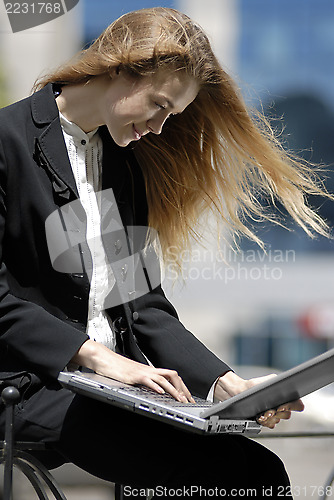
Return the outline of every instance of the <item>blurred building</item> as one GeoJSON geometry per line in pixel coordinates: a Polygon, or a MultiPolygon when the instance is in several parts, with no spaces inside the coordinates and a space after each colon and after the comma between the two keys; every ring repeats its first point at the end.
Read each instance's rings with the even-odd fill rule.
{"type": "MultiPolygon", "coordinates": [[[[330,0],[274,0],[267,2],[260,0],[240,0],[240,19],[241,23],[239,51],[239,73],[246,98],[254,104],[264,106],[268,116],[275,118],[283,118],[281,128],[286,146],[308,161],[326,166],[327,187],[330,192],[334,192],[334,177],[332,169],[334,162],[334,64],[334,3],[330,0]]],[[[266,226],[264,230],[271,244],[279,248],[295,247],[299,251],[333,251],[333,246],[327,239],[310,240],[299,230],[295,233],[288,233],[278,228],[269,230],[266,226]]],[[[310,203],[318,207],[320,214],[332,224],[334,223],[334,208],[333,203],[311,197],[310,203]]]]}
{"type": "MultiPolygon", "coordinates": [[[[334,192],[334,177],[333,173],[334,157],[334,79],[334,3],[330,0],[273,0],[269,2],[261,0],[239,0],[240,11],[239,76],[246,100],[255,106],[262,107],[270,118],[283,118],[280,127],[285,146],[303,158],[326,167],[326,186],[330,192],[334,192]]],[[[290,222],[288,226],[291,232],[278,226],[263,225],[256,228],[267,245],[271,256],[294,250],[294,262],[282,262],[281,267],[287,272],[285,289],[273,282],[269,287],[264,283],[247,287],[248,293],[260,288],[269,292],[272,303],[259,315],[260,319],[250,324],[240,323],[234,334],[236,359],[237,363],[266,364],[284,369],[321,352],[333,342],[334,324],[327,321],[334,308],[334,283],[326,278],[333,273],[333,241],[319,237],[313,240],[290,222]],[[325,317],[327,328],[326,333],[319,333],[325,317]],[[310,316],[317,319],[312,323],[310,316]]],[[[334,203],[310,196],[308,202],[333,226],[334,222],[334,203]]],[[[245,241],[242,246],[245,255],[255,250],[255,246],[245,241]]],[[[257,303],[257,311],[261,310],[261,303],[257,303]]],[[[266,304],[264,297],[262,305],[266,304]]]]}
{"type": "Polygon", "coordinates": [[[163,0],[159,1],[153,0],[125,0],[121,1],[117,0],[82,0],[84,5],[84,25],[85,39],[86,43],[90,43],[94,39],[110,24],[116,19],[127,12],[139,9],[159,6],[175,8],[176,0],[163,0]]]}
{"type": "Polygon", "coordinates": [[[82,47],[83,41],[82,2],[65,14],[45,24],[18,32],[13,33],[6,12],[4,2],[0,1],[0,105],[4,105],[18,100],[28,96],[35,81],[38,77],[60,65],[71,57],[82,47]]]}
{"type": "Polygon", "coordinates": [[[334,3],[330,0],[273,0],[269,2],[264,0],[238,0],[241,26],[239,52],[239,75],[246,85],[255,90],[254,94],[266,102],[297,93],[312,95],[324,101],[326,105],[334,109],[334,3]]]}

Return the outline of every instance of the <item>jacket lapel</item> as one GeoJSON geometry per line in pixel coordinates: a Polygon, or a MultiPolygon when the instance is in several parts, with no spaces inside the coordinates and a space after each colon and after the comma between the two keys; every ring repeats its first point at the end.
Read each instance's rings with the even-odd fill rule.
{"type": "Polygon", "coordinates": [[[117,146],[111,137],[106,126],[104,126],[99,129],[100,138],[101,136],[103,143],[103,149],[102,188],[105,189],[112,188],[117,202],[124,203],[124,191],[127,174],[126,157],[124,148],[117,146]]]}
{"type": "Polygon", "coordinates": [[[103,142],[102,190],[106,190],[111,188],[115,197],[119,213],[124,227],[130,226],[134,224],[133,209],[131,197],[132,185],[129,169],[127,150],[116,145],[110,135],[106,127],[101,127],[99,131],[103,142]]]}
{"type": "Polygon", "coordinates": [[[75,181],[68,156],[66,147],[59,120],[59,112],[55,100],[51,84],[48,85],[32,96],[32,113],[34,121],[40,130],[43,124],[42,131],[35,139],[35,145],[34,158],[38,165],[47,170],[51,178],[54,191],[59,196],[66,200],[73,199],[73,195],[78,199],[78,193],[75,181]]]}
{"type": "Polygon", "coordinates": [[[120,147],[115,144],[110,135],[106,127],[101,127],[99,131],[103,142],[103,189],[107,189],[112,188],[117,202],[124,226],[138,225],[147,226],[148,211],[145,184],[142,172],[131,146],[127,147],[120,147]]]}

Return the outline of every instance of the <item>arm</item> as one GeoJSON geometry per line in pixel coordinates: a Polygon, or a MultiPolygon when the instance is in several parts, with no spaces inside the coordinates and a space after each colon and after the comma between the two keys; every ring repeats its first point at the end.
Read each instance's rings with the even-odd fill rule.
{"type": "Polygon", "coordinates": [[[179,320],[175,309],[165,296],[160,286],[136,301],[136,309],[139,318],[131,325],[140,347],[152,363],[156,366],[161,366],[175,370],[179,373],[185,383],[195,395],[206,398],[212,385],[218,377],[230,370],[229,366],[219,359],[202,343],[190,332],[185,328],[179,320]]]}
{"type": "Polygon", "coordinates": [[[179,375],[176,371],[165,369],[159,369],[135,361],[118,354],[112,351],[103,345],[92,340],[87,340],[81,347],[72,359],[74,363],[91,369],[97,373],[129,384],[142,384],[161,394],[166,392],[170,394],[177,400],[181,402],[193,402],[192,396],[179,375]]]}
{"type": "MultiPolygon", "coordinates": [[[[20,143],[14,148],[10,137],[0,143],[0,339],[2,352],[6,352],[1,361],[1,371],[15,371],[15,367],[36,372],[53,378],[57,378],[59,371],[63,369],[80,347],[88,338],[86,334],[51,314],[43,307],[14,293],[9,282],[9,274],[5,262],[5,255],[11,259],[11,266],[18,276],[15,278],[23,284],[21,288],[27,293],[28,287],[36,294],[33,287],[38,291],[39,286],[37,272],[32,283],[26,278],[33,266],[24,273],[26,267],[20,260],[20,255],[27,255],[36,254],[36,261],[41,258],[36,237],[37,230],[29,219],[29,210],[25,209],[24,201],[30,200],[31,205],[36,201],[36,208],[40,200],[33,200],[34,192],[30,193],[32,187],[24,185],[24,193],[20,192],[20,185],[13,158],[7,160],[5,153],[5,143],[8,152],[15,151],[18,157],[20,152],[20,143]],[[26,231],[32,243],[28,244],[23,238],[21,228],[26,223],[26,231]],[[12,165],[13,171],[9,172],[9,165],[12,165]]],[[[30,159],[27,152],[23,151],[22,156],[26,157],[26,165],[30,165],[30,159]]],[[[34,210],[35,224],[40,224],[37,218],[37,209],[34,210]]],[[[13,284],[13,273],[10,280],[13,284]]],[[[24,167],[20,175],[24,174],[24,167]]]]}

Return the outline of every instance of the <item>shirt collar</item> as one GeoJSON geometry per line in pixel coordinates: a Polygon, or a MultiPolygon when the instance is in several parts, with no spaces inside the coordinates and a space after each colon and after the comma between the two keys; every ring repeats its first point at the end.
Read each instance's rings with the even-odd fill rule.
{"type": "Polygon", "coordinates": [[[86,133],[76,124],[70,121],[63,115],[59,112],[60,122],[63,129],[67,134],[80,141],[84,140],[88,143],[98,131],[98,127],[90,132],[86,133]]]}

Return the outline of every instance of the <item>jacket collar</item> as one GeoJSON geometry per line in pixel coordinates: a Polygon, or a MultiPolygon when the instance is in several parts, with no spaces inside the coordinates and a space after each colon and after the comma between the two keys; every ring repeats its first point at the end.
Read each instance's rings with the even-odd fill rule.
{"type": "Polygon", "coordinates": [[[58,108],[55,101],[52,84],[48,84],[39,91],[35,93],[31,96],[32,103],[31,105],[33,118],[36,124],[41,125],[50,123],[58,117],[59,113],[58,108]]]}
{"type": "MultiPolygon", "coordinates": [[[[31,106],[33,119],[40,132],[35,141],[35,158],[38,164],[47,170],[51,177],[54,190],[57,195],[68,201],[74,197],[79,197],[60,123],[59,112],[54,96],[52,84],[48,84],[44,88],[32,95],[32,102],[31,106]]],[[[103,189],[112,188],[118,203],[125,203],[125,191],[126,185],[129,181],[130,169],[134,161],[133,153],[130,148],[123,148],[116,145],[109,133],[105,125],[98,129],[103,142],[103,189]]]]}

